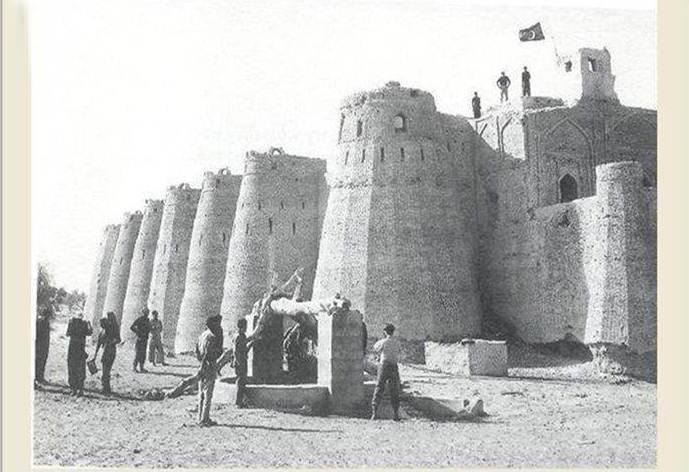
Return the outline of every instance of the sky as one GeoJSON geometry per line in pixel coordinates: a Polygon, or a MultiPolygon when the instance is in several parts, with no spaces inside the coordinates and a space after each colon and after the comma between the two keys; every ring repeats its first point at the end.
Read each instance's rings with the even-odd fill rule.
{"type": "Polygon", "coordinates": [[[486,109],[500,98],[494,82],[502,69],[518,84],[519,73],[525,64],[531,69],[533,95],[561,96],[563,92],[554,52],[572,53],[581,47],[606,47],[611,52],[618,96],[623,104],[656,109],[656,15],[653,1],[604,3],[632,10],[591,9],[602,2],[580,1],[577,8],[542,6],[563,4],[554,0],[511,2],[509,8],[489,0],[475,4],[445,1],[298,1],[82,0],[78,1],[30,0],[29,14],[32,134],[32,260],[47,263],[58,285],[87,291],[104,225],[121,221],[123,212],[141,209],[146,198],[164,199],[167,186],[185,182],[199,188],[203,172],[227,167],[240,174],[245,152],[279,146],[289,153],[327,159],[335,154],[340,100],[350,93],[380,87],[391,80],[433,93],[440,112],[469,115],[471,94],[477,90],[486,109]],[[547,41],[525,43],[518,41],[518,30],[539,21],[543,27],[547,41]]]}

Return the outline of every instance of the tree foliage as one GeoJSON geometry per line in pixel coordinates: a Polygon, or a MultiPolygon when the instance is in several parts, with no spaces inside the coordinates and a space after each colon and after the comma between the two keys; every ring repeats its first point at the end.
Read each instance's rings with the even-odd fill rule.
{"type": "Polygon", "coordinates": [[[39,262],[37,274],[37,310],[39,314],[48,308],[51,314],[61,311],[61,306],[65,305],[71,310],[77,310],[82,309],[85,303],[86,295],[78,290],[73,290],[69,292],[63,287],[59,288],[53,285],[52,277],[46,265],[39,262]]]}

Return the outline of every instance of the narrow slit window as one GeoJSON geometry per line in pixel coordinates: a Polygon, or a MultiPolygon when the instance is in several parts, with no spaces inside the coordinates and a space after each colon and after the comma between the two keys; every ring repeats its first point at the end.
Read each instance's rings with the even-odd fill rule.
{"type": "Polygon", "coordinates": [[[365,162],[366,152],[366,150],[364,149],[362,149],[362,153],[361,162],[365,162]]]}
{"type": "Polygon", "coordinates": [[[245,229],[245,234],[248,235],[249,235],[249,224],[246,224],[245,229]]]}
{"type": "Polygon", "coordinates": [[[344,165],[346,166],[348,163],[349,151],[347,151],[345,155],[344,165]]]}
{"type": "Polygon", "coordinates": [[[268,221],[269,230],[269,234],[272,234],[273,232],[273,222],[271,218],[269,218],[268,221]]]}
{"type": "Polygon", "coordinates": [[[177,244],[175,244],[175,253],[177,253],[179,248],[179,245],[177,244]]]}
{"type": "Polygon", "coordinates": [[[405,157],[405,150],[402,146],[402,148],[400,148],[400,160],[403,161],[404,161],[405,157]]]}
{"type": "Polygon", "coordinates": [[[420,148],[420,155],[421,161],[425,161],[425,156],[423,148],[420,148]]]}
{"type": "Polygon", "coordinates": [[[262,204],[260,200],[258,203],[258,210],[261,210],[262,206],[262,204]]]}
{"type": "Polygon", "coordinates": [[[285,209],[284,202],[285,201],[281,201],[280,204],[282,210],[284,210],[285,209]]]}
{"type": "Polygon", "coordinates": [[[338,142],[341,141],[342,138],[343,124],[344,126],[345,116],[344,114],[341,114],[341,118],[340,123],[338,137],[338,142]]]}
{"type": "Polygon", "coordinates": [[[359,137],[362,135],[363,131],[363,122],[360,120],[358,120],[357,123],[357,137],[359,137]]]}
{"type": "Polygon", "coordinates": [[[381,147],[380,150],[380,161],[383,162],[385,158],[385,151],[384,147],[381,147]]]}
{"type": "Polygon", "coordinates": [[[146,254],[146,251],[144,250],[142,250],[142,259],[144,259],[146,254]]]}
{"type": "Polygon", "coordinates": [[[162,254],[165,255],[166,253],[166,246],[167,248],[166,243],[163,248],[162,254]]]}
{"type": "Polygon", "coordinates": [[[595,59],[591,58],[587,58],[588,71],[595,72],[597,71],[597,62],[595,59]]]}
{"type": "Polygon", "coordinates": [[[451,146],[449,140],[447,143],[447,151],[450,152],[451,152],[451,146]]]}
{"type": "Polygon", "coordinates": [[[301,202],[301,205],[302,209],[305,209],[305,202],[301,202]]]}
{"type": "Polygon", "coordinates": [[[296,233],[296,224],[294,221],[292,224],[292,232],[294,236],[296,233]]]}
{"type": "Polygon", "coordinates": [[[223,246],[225,246],[226,240],[226,233],[224,232],[222,232],[222,242],[223,246]]]}

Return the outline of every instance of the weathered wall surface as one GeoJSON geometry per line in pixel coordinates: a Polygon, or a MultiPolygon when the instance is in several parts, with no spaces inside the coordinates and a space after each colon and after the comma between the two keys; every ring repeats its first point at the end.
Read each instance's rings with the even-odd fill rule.
{"type": "Polygon", "coordinates": [[[173,350],[180,307],[185,287],[186,271],[193,226],[200,194],[200,190],[191,188],[188,184],[169,187],[165,201],[156,251],[148,301],[148,305],[151,310],[157,310],[163,325],[163,343],[167,349],[173,350]]]}
{"type": "Polygon", "coordinates": [[[106,296],[111,267],[118,238],[120,229],[120,225],[107,225],[104,230],[102,239],[98,248],[90,284],[89,292],[86,301],[84,309],[85,317],[91,321],[94,331],[93,339],[95,339],[100,329],[99,321],[104,311],[102,311],[106,296]]]}
{"type": "Polygon", "coordinates": [[[198,336],[205,328],[205,321],[209,317],[220,313],[229,244],[242,177],[231,175],[228,169],[223,169],[216,173],[209,172],[205,174],[193,227],[188,260],[184,294],[181,304],[174,349],[177,353],[193,351],[198,336]]]}
{"type": "Polygon", "coordinates": [[[476,267],[477,259],[474,178],[468,146],[471,130],[465,121],[437,113],[433,97],[428,93],[391,84],[378,90],[357,94],[345,100],[342,109],[339,154],[328,175],[330,192],[323,230],[313,297],[320,298],[339,292],[351,299],[353,306],[364,314],[370,333],[379,333],[388,321],[397,326],[400,337],[412,340],[435,339],[453,339],[478,333],[481,313],[478,297],[476,267]]]}
{"type": "Polygon", "coordinates": [[[136,242],[132,259],[126,294],[123,307],[121,338],[125,340],[134,339],[135,335],[129,328],[136,318],[141,314],[141,310],[147,306],[156,249],[163,210],[163,200],[147,200],[139,233],[136,242]]]}
{"type": "Polygon", "coordinates": [[[112,261],[105,301],[103,305],[103,316],[112,311],[116,316],[119,323],[121,323],[122,317],[122,310],[127,289],[131,263],[134,252],[135,245],[141,224],[143,216],[141,212],[138,211],[134,213],[125,213],[122,224],[120,226],[120,230],[112,261]]]}
{"type": "Polygon", "coordinates": [[[302,294],[303,299],[310,299],[316,267],[321,229],[321,199],[328,195],[320,195],[325,179],[326,162],[322,160],[288,155],[276,148],[267,153],[250,152],[246,155],[245,166],[229,248],[222,306],[223,325],[226,332],[234,332],[237,320],[249,314],[254,303],[261,298],[272,282],[282,283],[299,267],[305,267],[302,294]]]}

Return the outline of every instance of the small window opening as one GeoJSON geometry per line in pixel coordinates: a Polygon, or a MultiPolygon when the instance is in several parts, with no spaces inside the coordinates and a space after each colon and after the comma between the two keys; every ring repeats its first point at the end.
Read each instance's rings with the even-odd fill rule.
{"type": "Polygon", "coordinates": [[[451,145],[449,141],[447,143],[447,151],[450,152],[451,152],[451,145]]]}
{"type": "Polygon", "coordinates": [[[226,241],[226,233],[224,232],[222,232],[222,242],[223,246],[225,245],[226,241]]]}
{"type": "Polygon", "coordinates": [[[202,243],[203,237],[203,235],[200,235],[198,244],[199,246],[200,247],[202,243]]]}
{"type": "Polygon", "coordinates": [[[361,136],[363,131],[363,122],[360,120],[358,120],[357,123],[357,137],[361,136]]]}
{"type": "Polygon", "coordinates": [[[345,159],[344,163],[345,167],[348,163],[349,151],[347,151],[345,155],[345,159]]]}
{"type": "Polygon", "coordinates": [[[301,202],[301,205],[302,209],[305,209],[305,202],[301,202]]]}
{"type": "Polygon", "coordinates": [[[262,204],[260,200],[258,203],[258,210],[261,210],[262,206],[262,204]]]}
{"type": "Polygon", "coordinates": [[[407,124],[405,116],[401,114],[399,114],[394,117],[393,121],[393,125],[395,130],[395,132],[403,132],[407,130],[407,124]]]}
{"type": "Polygon", "coordinates": [[[597,67],[597,62],[595,59],[591,58],[587,58],[587,63],[589,71],[594,72],[596,72],[598,68],[597,67]]]}
{"type": "Polygon", "coordinates": [[[403,147],[401,148],[400,149],[400,160],[403,161],[404,161],[405,157],[405,151],[403,147]]]}
{"type": "Polygon", "coordinates": [[[569,61],[566,61],[564,65],[565,65],[565,72],[571,72],[573,64],[571,60],[567,60],[569,61]]]}
{"type": "Polygon", "coordinates": [[[245,234],[248,235],[249,233],[249,224],[246,224],[245,230],[245,234]]]}
{"type": "Polygon", "coordinates": [[[283,210],[285,209],[284,202],[285,201],[281,201],[280,204],[281,209],[283,210]]]}
{"type": "Polygon", "coordinates": [[[179,248],[179,245],[177,244],[175,244],[175,253],[177,253],[179,248]]]}
{"type": "Polygon", "coordinates": [[[166,243],[163,248],[162,254],[165,255],[166,253],[166,246],[167,248],[166,243]]]}
{"type": "Polygon", "coordinates": [[[380,150],[380,161],[383,162],[385,158],[385,151],[384,147],[381,147],[380,150]]]}
{"type": "Polygon", "coordinates": [[[140,258],[144,259],[146,254],[146,251],[144,250],[142,250],[142,257],[140,258]]]}
{"type": "Polygon", "coordinates": [[[123,262],[123,258],[120,258],[119,263],[120,266],[123,262]]]}
{"type": "Polygon", "coordinates": [[[341,141],[343,128],[344,123],[345,119],[345,115],[343,114],[341,114],[341,118],[339,127],[338,138],[338,142],[341,141]]]}
{"type": "Polygon", "coordinates": [[[564,203],[572,201],[578,198],[578,194],[577,183],[575,179],[569,174],[567,174],[561,178],[559,182],[560,198],[560,202],[564,203]]]}
{"type": "Polygon", "coordinates": [[[292,224],[292,232],[294,236],[296,233],[296,224],[294,221],[292,224]]]}
{"type": "Polygon", "coordinates": [[[216,186],[220,186],[220,179],[216,179],[216,186]]]}
{"type": "Polygon", "coordinates": [[[268,219],[269,230],[269,234],[272,234],[273,232],[273,222],[271,218],[268,219]]]}
{"type": "Polygon", "coordinates": [[[423,148],[420,148],[420,155],[421,161],[424,161],[425,159],[424,151],[423,148]]]}
{"type": "Polygon", "coordinates": [[[279,167],[278,166],[277,162],[274,162],[274,160],[271,164],[271,170],[275,170],[279,167]]]}
{"type": "Polygon", "coordinates": [[[366,152],[366,150],[364,149],[362,149],[362,153],[361,162],[365,162],[366,152]]]}

